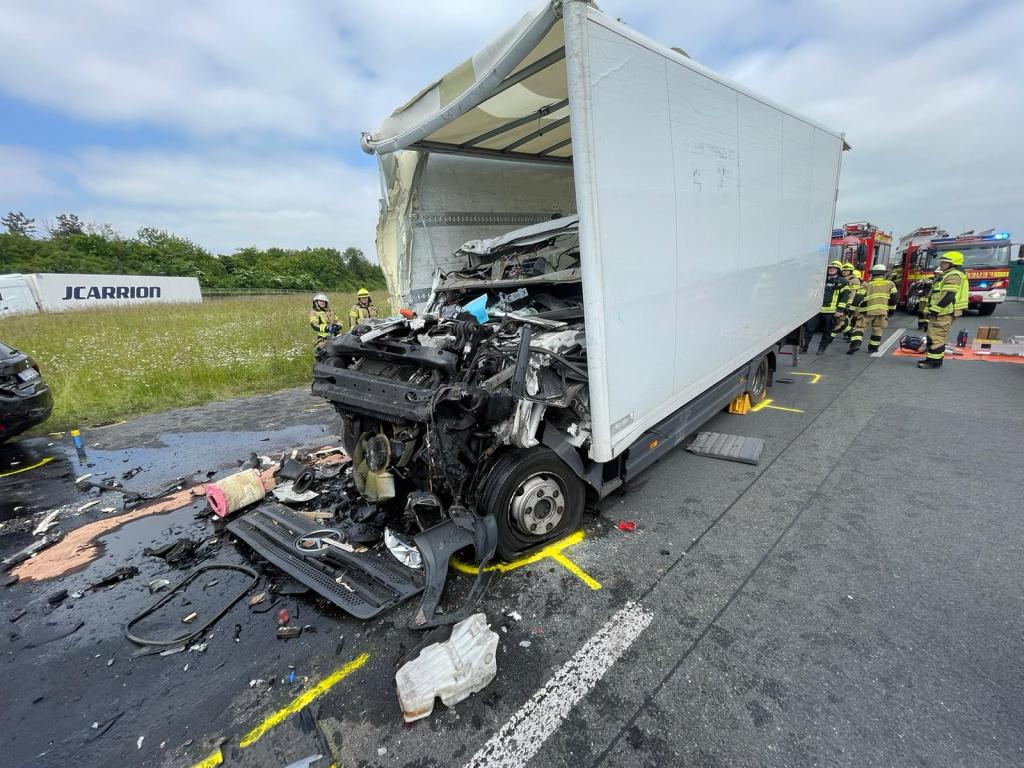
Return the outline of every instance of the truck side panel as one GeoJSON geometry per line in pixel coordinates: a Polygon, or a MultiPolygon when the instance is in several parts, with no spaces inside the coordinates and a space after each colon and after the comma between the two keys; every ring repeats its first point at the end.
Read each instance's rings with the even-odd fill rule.
{"type": "Polygon", "coordinates": [[[38,273],[27,277],[34,286],[40,308],[45,312],[56,312],[77,309],[138,304],[167,303],[200,303],[202,299],[198,279],[191,277],[38,273]]]}
{"type": "Polygon", "coordinates": [[[594,441],[591,459],[609,461],[654,424],[691,400],[816,313],[829,244],[842,138],[753,97],[579,3],[567,3],[566,12],[567,59],[585,299],[594,441]]]}

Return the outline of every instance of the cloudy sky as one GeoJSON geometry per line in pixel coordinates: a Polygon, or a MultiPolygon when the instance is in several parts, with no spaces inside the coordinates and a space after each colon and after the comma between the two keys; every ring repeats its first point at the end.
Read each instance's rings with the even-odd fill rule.
{"type": "MultiPolygon", "coordinates": [[[[378,190],[375,162],[358,148],[359,131],[373,129],[388,112],[497,35],[540,0],[395,0],[368,4],[342,0],[157,2],[107,0],[78,3],[36,1],[6,4],[0,29],[0,211],[20,210],[39,219],[68,211],[131,235],[142,224],[166,228],[223,254],[244,246],[357,245],[372,254],[378,190]]],[[[847,134],[853,150],[845,156],[837,221],[868,219],[899,234],[932,223],[954,230],[995,226],[1024,241],[1024,2],[950,0],[818,0],[604,0],[598,5],[635,28],[774,99],[847,134]]]]}

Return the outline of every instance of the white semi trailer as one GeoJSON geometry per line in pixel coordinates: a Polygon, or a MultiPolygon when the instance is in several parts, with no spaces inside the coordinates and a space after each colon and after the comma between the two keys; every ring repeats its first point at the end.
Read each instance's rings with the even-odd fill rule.
{"type": "Polygon", "coordinates": [[[763,398],[780,344],[819,311],[844,144],[844,136],[731,82],[682,54],[642,36],[582,0],[547,3],[421,92],[362,138],[363,148],[379,157],[384,202],[378,228],[378,255],[396,301],[419,312],[415,319],[370,320],[325,344],[314,371],[313,391],[332,401],[345,422],[365,521],[413,509],[417,521],[441,520],[468,531],[467,508],[482,539],[493,525],[498,555],[509,559],[578,527],[586,497],[600,498],[642,470],[744,391],[763,398]]]}
{"type": "Polygon", "coordinates": [[[0,315],[43,312],[59,312],[76,309],[158,303],[200,303],[202,299],[198,279],[194,277],[38,273],[0,275],[0,315]]]}

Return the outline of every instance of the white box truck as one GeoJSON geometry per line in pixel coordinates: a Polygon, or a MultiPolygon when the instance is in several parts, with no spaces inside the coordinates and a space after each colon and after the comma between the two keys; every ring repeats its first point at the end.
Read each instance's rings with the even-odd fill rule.
{"type": "Polygon", "coordinates": [[[322,346],[314,372],[313,391],[331,401],[344,420],[347,448],[355,459],[352,498],[338,509],[343,526],[372,535],[373,526],[413,520],[425,530],[415,541],[438,563],[447,562],[433,530],[473,530],[478,556],[515,557],[579,527],[585,500],[602,497],[645,468],[743,392],[763,398],[781,344],[819,311],[845,138],[724,78],[681,53],[653,42],[580,0],[548,3],[398,109],[361,142],[379,158],[384,199],[378,229],[378,254],[394,297],[418,316],[368,320],[322,346]]]}
{"type": "Polygon", "coordinates": [[[0,315],[37,312],[59,312],[68,310],[111,306],[162,303],[200,303],[202,299],[198,279],[194,277],[37,273],[0,275],[0,315]]]}

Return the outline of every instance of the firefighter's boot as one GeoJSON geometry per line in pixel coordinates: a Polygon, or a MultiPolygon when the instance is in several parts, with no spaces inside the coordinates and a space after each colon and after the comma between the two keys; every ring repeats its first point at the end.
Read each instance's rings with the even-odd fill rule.
{"type": "Polygon", "coordinates": [[[849,348],[846,354],[851,355],[856,353],[860,349],[861,345],[861,340],[851,341],[849,348]]]}
{"type": "Polygon", "coordinates": [[[917,367],[923,369],[937,369],[942,367],[943,361],[942,359],[925,359],[917,362],[917,367]]]}

